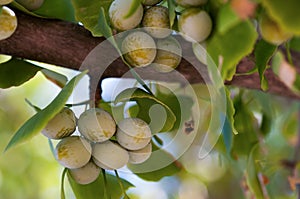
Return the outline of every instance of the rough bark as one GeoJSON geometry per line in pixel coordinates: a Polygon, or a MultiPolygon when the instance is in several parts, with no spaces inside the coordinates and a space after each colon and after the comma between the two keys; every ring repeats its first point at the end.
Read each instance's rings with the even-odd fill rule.
{"type": "MultiPolygon", "coordinates": [[[[0,42],[0,54],[6,54],[22,58],[39,61],[64,67],[77,70],[82,69],[82,63],[90,52],[99,44],[105,40],[101,37],[96,38],[92,36],[89,31],[85,30],[82,26],[63,21],[37,18],[16,11],[18,21],[18,27],[13,36],[0,42]]],[[[269,83],[269,88],[268,92],[293,99],[299,100],[300,98],[284,85],[274,74],[269,68],[266,72],[266,77],[269,83]]],[[[240,87],[260,90],[259,74],[255,73],[250,75],[236,76],[230,81],[226,81],[225,84],[240,87]]],[[[177,71],[187,79],[191,83],[204,82],[200,75],[191,64],[191,63],[184,59],[179,66],[177,71]]],[[[124,65],[120,58],[114,61],[103,73],[101,78],[114,77],[121,77],[128,71],[128,67],[124,65]]],[[[174,73],[167,76],[164,74],[159,74],[148,68],[143,68],[142,77],[146,79],[154,79],[166,81],[178,81],[178,76],[174,73]]],[[[238,65],[237,69],[237,73],[242,73],[247,71],[254,67],[254,63],[249,57],[245,57],[238,65]]],[[[182,40],[184,56],[191,60],[195,61],[191,51],[191,44],[182,40]]],[[[98,79],[97,74],[100,74],[99,67],[90,68],[91,78],[98,79]]],[[[300,58],[299,54],[295,54],[294,59],[295,63],[300,64],[300,58]]],[[[94,81],[93,89],[96,89],[98,82],[94,81]]],[[[107,51],[103,49],[100,53],[104,55],[107,51]]],[[[139,68],[138,72],[142,72],[139,68]]]]}

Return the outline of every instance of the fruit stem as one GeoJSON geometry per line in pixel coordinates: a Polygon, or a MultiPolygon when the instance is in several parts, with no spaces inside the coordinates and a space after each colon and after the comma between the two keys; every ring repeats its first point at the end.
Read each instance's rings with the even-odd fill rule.
{"type": "Polygon", "coordinates": [[[85,101],[73,104],[66,104],[65,106],[69,107],[78,106],[89,104],[91,101],[92,100],[87,100],[85,101]]]}
{"type": "Polygon", "coordinates": [[[105,169],[101,169],[102,171],[104,183],[104,195],[105,199],[110,199],[111,198],[110,195],[108,186],[108,182],[107,181],[105,169]]]}
{"type": "Polygon", "coordinates": [[[116,176],[119,184],[122,192],[124,196],[123,198],[126,199],[130,199],[126,193],[126,192],[120,178],[118,173],[117,170],[114,170],[116,176]]]}
{"type": "Polygon", "coordinates": [[[55,151],[54,146],[51,139],[48,138],[48,140],[49,146],[53,156],[55,157],[55,151]]]}
{"type": "Polygon", "coordinates": [[[65,196],[64,185],[64,181],[67,170],[67,168],[64,168],[63,173],[62,171],[61,182],[61,199],[65,199],[66,197],[65,196]]]}

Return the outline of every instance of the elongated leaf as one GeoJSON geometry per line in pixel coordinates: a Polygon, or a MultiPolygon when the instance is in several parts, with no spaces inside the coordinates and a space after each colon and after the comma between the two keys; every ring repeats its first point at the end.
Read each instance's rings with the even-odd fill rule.
{"type": "Polygon", "coordinates": [[[176,16],[175,10],[176,6],[174,0],[167,0],[167,2],[169,13],[170,27],[172,28],[174,24],[176,16]]]}
{"type": "Polygon", "coordinates": [[[13,86],[17,86],[21,85],[29,80],[36,75],[37,72],[41,70],[41,68],[35,65],[25,61],[13,58],[8,61],[1,64],[0,65],[0,87],[3,88],[8,88],[13,86]]]}
{"type": "MultiPolygon", "coordinates": [[[[161,127],[159,132],[166,132],[172,129],[176,121],[176,117],[172,110],[165,104],[154,96],[150,94],[139,88],[130,88],[123,91],[116,97],[115,102],[116,103],[121,102],[132,101],[136,101],[139,106],[139,112],[137,117],[142,119],[148,123],[150,123],[152,119],[153,120],[160,118],[161,121],[165,120],[165,122],[161,124],[164,125],[161,127]],[[153,112],[152,116],[150,110],[152,110],[153,111],[156,106],[158,108],[158,112],[153,112]],[[161,111],[166,111],[164,115],[164,112],[161,111]],[[163,110],[159,108],[161,108],[162,106],[163,110]]],[[[154,134],[157,131],[153,131],[154,134]]]]}
{"type": "Polygon", "coordinates": [[[130,8],[127,13],[124,17],[125,19],[131,17],[136,11],[139,7],[140,5],[141,7],[141,0],[133,0],[133,1],[130,8]]]}
{"type": "Polygon", "coordinates": [[[57,96],[47,107],[42,110],[38,112],[22,125],[15,134],[10,141],[6,147],[5,150],[6,151],[12,147],[25,141],[26,141],[34,136],[40,132],[47,125],[48,121],[52,119],[64,106],[69,97],[72,93],[74,88],[79,81],[87,72],[86,70],[75,77],[71,80],[69,82],[61,91],[57,96]]]}
{"type": "Polygon", "coordinates": [[[247,182],[252,192],[255,196],[255,198],[265,198],[263,192],[258,176],[257,165],[256,166],[255,153],[257,152],[259,145],[257,144],[253,146],[250,152],[247,162],[247,171],[246,169],[247,175],[247,182]]]}
{"type": "Polygon", "coordinates": [[[51,18],[59,19],[67,21],[76,22],[74,14],[74,9],[72,5],[70,0],[44,0],[44,1],[43,5],[37,10],[33,12],[36,14],[44,17],[51,18]]]}
{"type": "Polygon", "coordinates": [[[241,61],[241,59],[247,55],[252,52],[257,37],[257,33],[253,24],[248,21],[244,21],[231,28],[223,34],[215,33],[207,43],[207,51],[214,61],[216,65],[221,67],[221,75],[224,80],[231,80],[235,73],[237,64],[241,61]]]}
{"type": "Polygon", "coordinates": [[[291,0],[287,1],[277,0],[262,0],[262,2],[268,13],[279,25],[282,29],[288,32],[300,35],[300,11],[299,13],[300,1],[298,0],[291,0]]]}
{"type": "Polygon", "coordinates": [[[163,149],[159,149],[155,144],[152,144],[153,148],[153,151],[149,159],[144,162],[140,164],[129,164],[127,165],[130,170],[134,173],[140,177],[145,180],[152,181],[158,181],[164,177],[173,175],[177,173],[182,169],[181,165],[177,162],[173,156],[164,150],[163,149]]]}
{"type": "MultiPolygon", "coordinates": [[[[72,178],[68,171],[68,178],[73,191],[76,197],[76,199],[87,199],[104,198],[104,183],[103,174],[100,174],[96,181],[86,185],[81,185],[75,182],[72,178]]],[[[107,192],[111,193],[111,199],[118,199],[122,197],[123,193],[119,185],[117,177],[109,174],[106,174],[107,183],[110,190],[107,192]]],[[[133,185],[127,181],[123,179],[121,179],[121,181],[125,190],[126,190],[131,187],[133,187],[133,185]]]]}
{"type": "Polygon", "coordinates": [[[42,69],[41,71],[46,78],[51,81],[55,84],[62,88],[63,87],[66,85],[68,79],[67,78],[67,77],[54,71],[53,71],[46,69],[42,69]]]}
{"type": "Polygon", "coordinates": [[[222,34],[224,33],[239,23],[240,23],[241,20],[237,15],[232,9],[230,5],[230,3],[225,4],[227,5],[222,6],[219,12],[217,20],[218,26],[217,24],[218,31],[222,34]]]}
{"type": "Polygon", "coordinates": [[[290,43],[290,47],[291,49],[296,51],[299,52],[300,52],[300,37],[293,37],[295,38],[291,39],[290,43]]]}
{"type": "Polygon", "coordinates": [[[264,75],[266,68],[267,70],[268,63],[271,58],[274,54],[277,48],[277,46],[271,44],[263,40],[261,40],[256,44],[255,49],[255,51],[254,51],[256,67],[257,67],[260,77],[261,87],[263,90],[267,90],[268,88],[268,83],[264,75]]]}
{"type": "Polygon", "coordinates": [[[76,19],[82,23],[86,29],[88,29],[93,35],[94,36],[103,36],[106,31],[108,22],[99,24],[99,22],[107,21],[108,20],[100,17],[103,17],[103,10],[100,8],[103,7],[105,15],[108,11],[110,5],[113,0],[93,0],[89,1],[83,0],[72,0],[72,2],[73,6],[74,6],[76,19]]]}
{"type": "Polygon", "coordinates": [[[65,191],[64,186],[65,176],[68,170],[65,168],[62,173],[61,180],[61,199],[65,199],[66,198],[65,195],[65,191]]]}
{"type": "Polygon", "coordinates": [[[29,15],[31,15],[37,17],[42,17],[42,16],[35,14],[35,13],[28,10],[23,6],[17,2],[15,1],[13,1],[10,5],[13,7],[18,9],[19,10],[20,10],[25,13],[29,15]]]}

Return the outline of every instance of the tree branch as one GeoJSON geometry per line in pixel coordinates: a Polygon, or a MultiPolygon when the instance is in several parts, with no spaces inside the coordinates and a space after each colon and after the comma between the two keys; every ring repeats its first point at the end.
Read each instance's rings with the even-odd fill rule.
{"type": "MultiPolygon", "coordinates": [[[[89,31],[85,30],[82,26],[63,21],[44,19],[30,16],[17,11],[18,25],[16,32],[9,38],[0,42],[0,54],[6,54],[22,58],[39,61],[64,67],[72,69],[79,70],[86,56],[100,43],[105,39],[101,37],[92,37],[89,31]]],[[[287,97],[293,99],[299,100],[300,98],[284,85],[274,74],[269,68],[265,73],[269,84],[269,93],[287,97]]],[[[225,84],[235,86],[260,90],[259,74],[255,73],[250,75],[236,76],[230,81],[226,81],[225,84]]],[[[194,67],[186,60],[183,60],[176,70],[181,74],[191,83],[197,83],[204,81],[194,67]]],[[[124,65],[120,58],[114,61],[104,72],[102,78],[113,77],[121,77],[128,71],[128,67],[124,65]]],[[[178,81],[178,75],[170,75],[166,78],[166,74],[158,74],[148,67],[136,70],[139,71],[143,70],[143,78],[148,79],[153,79],[167,81],[178,81]]],[[[238,64],[237,73],[243,73],[248,71],[254,67],[254,63],[250,58],[246,57],[238,64]]],[[[180,36],[178,38],[183,45],[184,57],[197,61],[193,55],[191,44],[182,40],[180,36]]],[[[300,54],[294,54],[294,60],[296,65],[300,65],[300,54]]],[[[92,79],[94,74],[99,74],[98,67],[94,67],[90,73],[92,79]]],[[[95,89],[96,85],[91,86],[95,89]]]]}

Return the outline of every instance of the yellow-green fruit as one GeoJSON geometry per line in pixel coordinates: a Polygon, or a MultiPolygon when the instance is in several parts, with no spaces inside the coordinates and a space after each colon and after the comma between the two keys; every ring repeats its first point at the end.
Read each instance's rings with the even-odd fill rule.
{"type": "Polygon", "coordinates": [[[0,0],[0,5],[5,5],[10,3],[14,0],[0,0]]]}
{"type": "Polygon", "coordinates": [[[152,63],[155,58],[156,54],[156,46],[155,42],[151,36],[146,33],[138,31],[136,31],[126,36],[122,43],[122,53],[123,53],[126,60],[131,66],[136,67],[143,67],[148,65],[152,63]]]}
{"type": "Polygon", "coordinates": [[[288,33],[287,33],[281,29],[278,25],[278,24],[265,14],[263,14],[260,19],[259,22],[259,27],[262,38],[272,44],[279,45],[286,41],[292,37],[292,34],[288,33]]]}
{"type": "Polygon", "coordinates": [[[208,2],[206,1],[208,0],[175,0],[175,2],[179,5],[183,6],[184,7],[195,7],[203,5],[208,2]]]}
{"type": "Polygon", "coordinates": [[[132,29],[139,25],[142,19],[143,15],[143,9],[142,5],[139,5],[135,12],[129,17],[125,17],[130,9],[132,4],[135,0],[114,0],[110,6],[109,10],[109,14],[110,20],[114,28],[121,31],[132,29]]]}
{"type": "Polygon", "coordinates": [[[152,6],[161,2],[163,0],[142,0],[142,4],[146,6],[152,6]]]}
{"type": "Polygon", "coordinates": [[[164,38],[170,35],[172,31],[170,28],[169,13],[168,8],[167,8],[163,6],[153,6],[146,10],[142,21],[142,25],[144,26],[146,31],[152,36],[156,38],[164,38]]]}
{"type": "Polygon", "coordinates": [[[116,124],[114,120],[111,115],[107,112],[99,108],[93,108],[86,111],[81,114],[78,120],[78,127],[79,131],[84,137],[93,142],[103,142],[111,138],[114,134],[116,130],[116,124]]]}
{"type": "Polygon", "coordinates": [[[17,19],[13,11],[7,7],[3,6],[5,7],[2,7],[2,11],[0,15],[0,40],[3,40],[9,38],[15,31],[17,27],[17,19]]]}
{"type": "Polygon", "coordinates": [[[58,162],[63,166],[70,169],[73,169],[82,167],[88,163],[91,157],[91,151],[92,149],[90,143],[85,140],[85,139],[78,136],[72,136],[64,138],[57,144],[57,145],[55,149],[55,157],[58,162]]]}
{"type": "Polygon", "coordinates": [[[83,184],[83,185],[92,183],[93,182],[97,179],[100,173],[100,168],[93,162],[91,161],[82,167],[75,169],[70,169],[69,172],[71,176],[74,180],[75,181],[79,184],[83,184]]]}
{"type": "Polygon", "coordinates": [[[76,118],[74,112],[70,109],[66,107],[65,107],[53,118],[49,121],[46,127],[42,130],[42,134],[51,139],[60,139],[69,136],[75,131],[76,127],[76,118]]]}
{"type": "Polygon", "coordinates": [[[138,150],[144,148],[151,140],[152,134],[150,129],[147,123],[144,121],[138,118],[126,118],[118,123],[118,127],[116,135],[117,140],[120,145],[125,148],[129,150],[138,150]]]}
{"type": "Polygon", "coordinates": [[[212,22],[211,18],[206,11],[200,9],[194,8],[187,8],[182,14],[179,18],[179,20],[178,24],[179,30],[182,34],[182,35],[187,41],[194,42],[201,42],[205,40],[210,34],[212,30],[212,22]]]}
{"type": "Polygon", "coordinates": [[[176,68],[179,64],[181,60],[182,53],[182,49],[180,43],[173,37],[171,36],[164,39],[162,39],[158,40],[156,44],[157,46],[157,54],[155,59],[151,65],[152,66],[159,72],[164,72],[162,73],[170,72],[176,68]]]}
{"type": "Polygon", "coordinates": [[[44,0],[15,0],[19,3],[24,7],[29,10],[32,11],[36,10],[40,8],[44,2],[44,0]]]}
{"type": "Polygon", "coordinates": [[[108,141],[102,143],[98,143],[93,146],[93,150],[92,154],[93,160],[95,164],[104,169],[111,170],[115,170],[121,168],[127,164],[129,160],[129,155],[127,151],[119,145],[108,140],[108,141]]]}
{"type": "Polygon", "coordinates": [[[152,146],[151,142],[143,148],[138,150],[130,151],[129,152],[129,163],[134,164],[139,164],[144,162],[149,159],[150,155],[151,157],[152,150],[152,146]]]}

